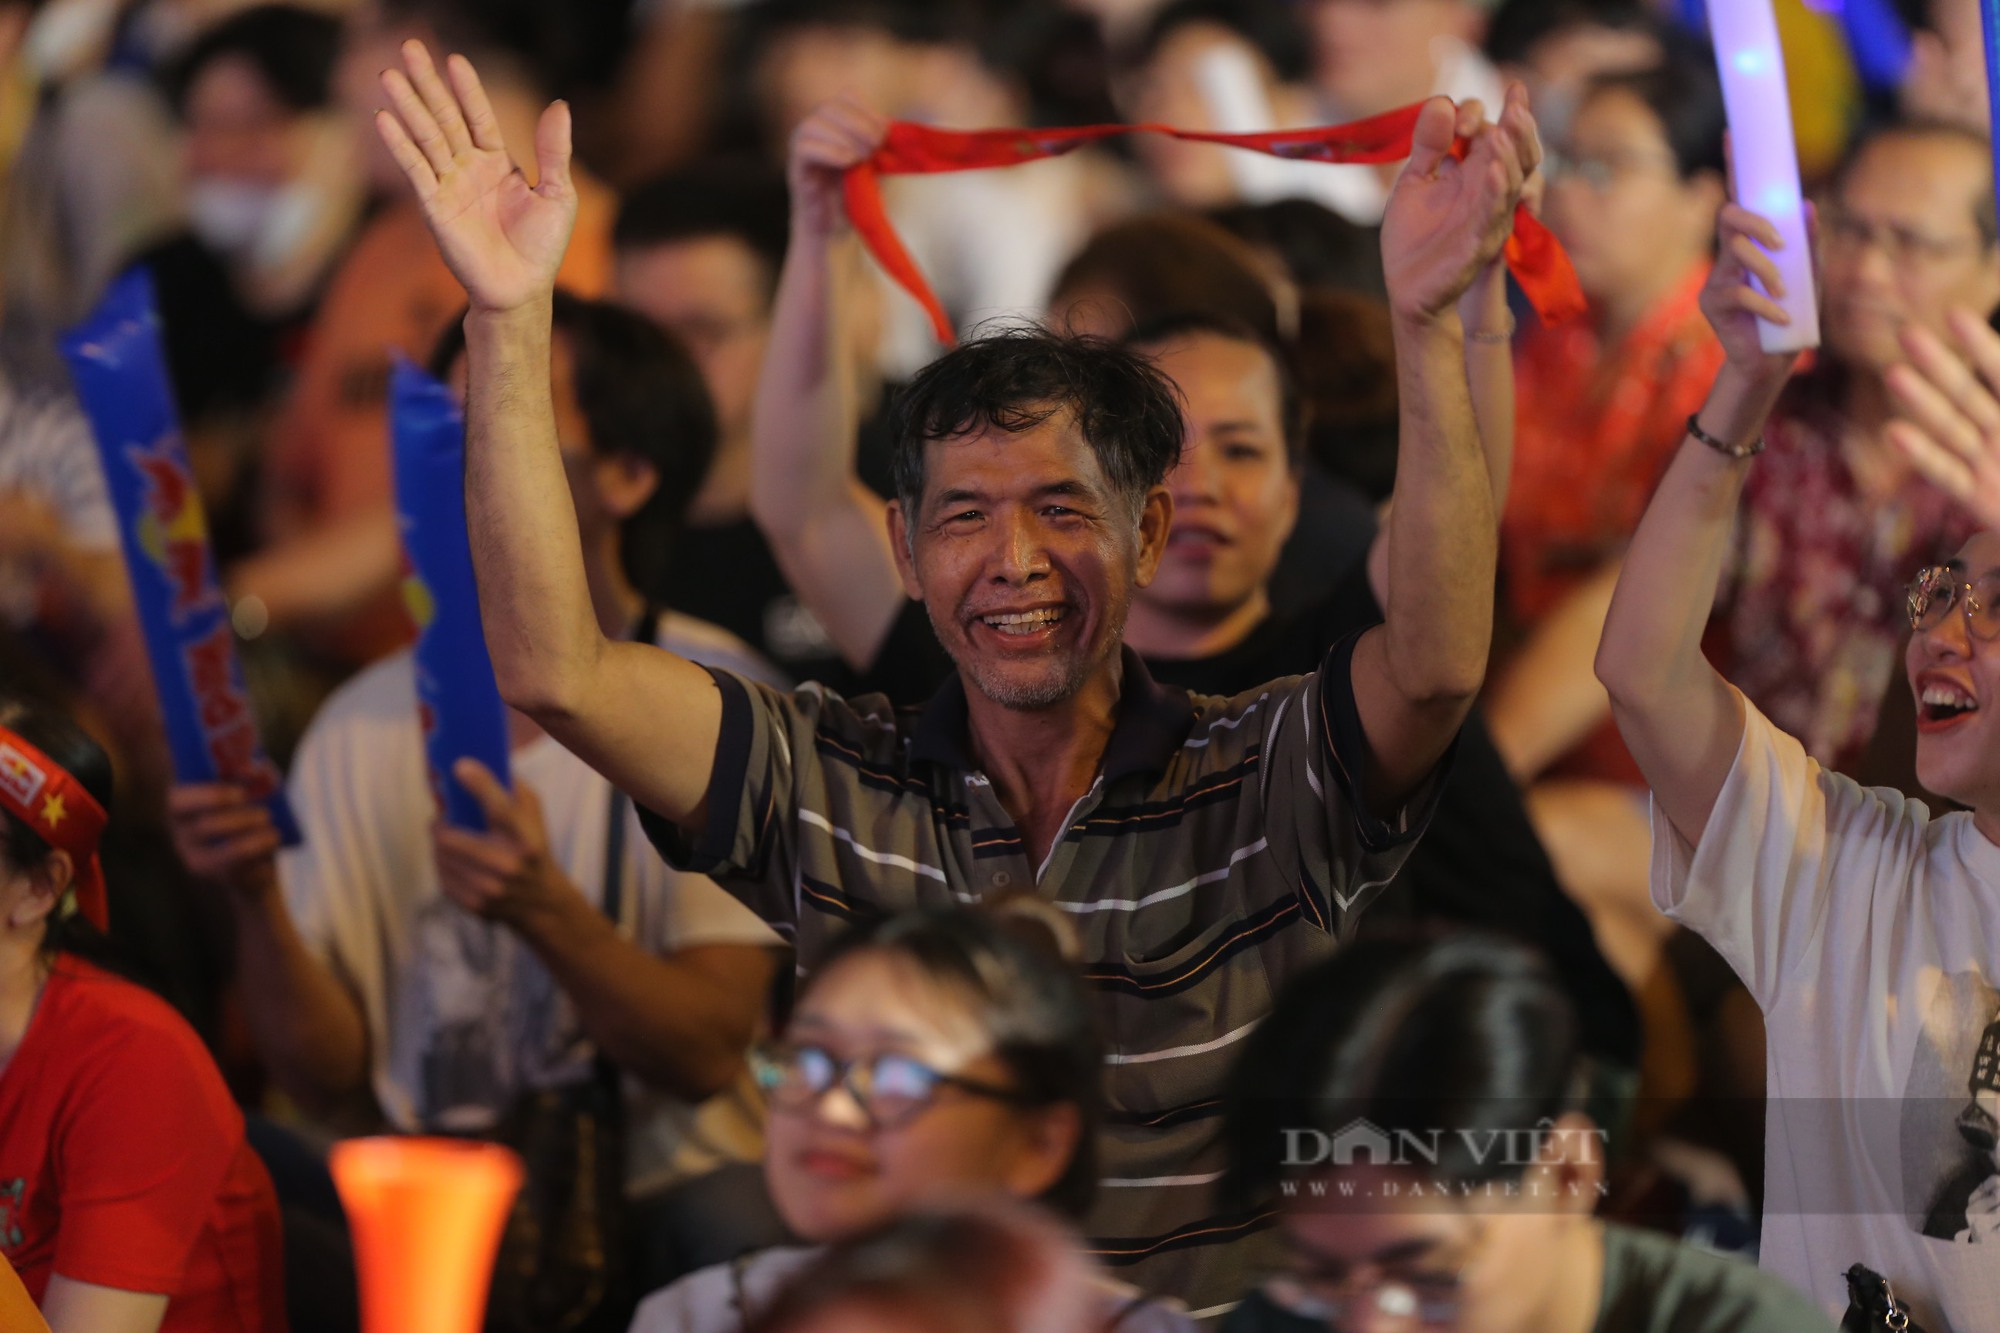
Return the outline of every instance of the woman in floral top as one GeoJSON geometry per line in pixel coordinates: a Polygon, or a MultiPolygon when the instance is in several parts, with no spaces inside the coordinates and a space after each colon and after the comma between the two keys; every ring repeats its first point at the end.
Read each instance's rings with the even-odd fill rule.
{"type": "Polygon", "coordinates": [[[1732,569],[1707,642],[1712,660],[1762,711],[1830,768],[1853,770],[1875,731],[1879,705],[1895,674],[1906,627],[1901,595],[1910,570],[1955,551],[1977,525],[1909,466],[1885,439],[1891,406],[1882,377],[1905,358],[1899,337],[1912,324],[1946,338],[1945,312],[1956,304],[1991,312],[2000,302],[2000,251],[1996,251],[1991,162],[1985,138],[1953,127],[1919,124],[1876,131],[1857,148],[1822,207],[1819,224],[1823,279],[1821,365],[1792,386],[1767,432],[1768,448],[1748,482],[1732,569]]]}
{"type": "Polygon", "coordinates": [[[1707,643],[1711,659],[1778,727],[1799,738],[1812,756],[1829,768],[1853,773],[1872,739],[1883,694],[1899,671],[1908,619],[1902,602],[1910,570],[1944,559],[1967,540],[1978,525],[1940,490],[1895,459],[1878,432],[1865,438],[1830,407],[1841,372],[1829,368],[1796,383],[1767,430],[1767,451],[1747,483],[1737,538],[1737,556],[1707,643]]]}

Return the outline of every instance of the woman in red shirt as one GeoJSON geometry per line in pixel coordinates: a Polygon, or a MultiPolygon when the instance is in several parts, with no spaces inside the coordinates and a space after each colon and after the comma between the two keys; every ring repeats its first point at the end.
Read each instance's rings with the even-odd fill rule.
{"type": "Polygon", "coordinates": [[[106,753],[72,722],[56,713],[0,698],[0,1248],[55,1333],[285,1333],[278,1207],[269,1178],[245,1140],[243,1122],[211,1058],[191,1028],[165,1002],[79,958],[71,946],[105,924],[104,886],[95,851],[112,789],[106,753]]]}

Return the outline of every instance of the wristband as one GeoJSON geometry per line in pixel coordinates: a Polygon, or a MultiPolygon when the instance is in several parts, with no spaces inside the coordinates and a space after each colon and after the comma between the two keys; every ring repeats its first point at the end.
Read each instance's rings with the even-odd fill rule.
{"type": "Polygon", "coordinates": [[[1730,458],[1740,460],[1748,459],[1762,452],[1767,441],[1762,433],[1747,445],[1731,444],[1709,434],[1700,426],[1697,412],[1690,414],[1687,423],[1687,433],[1706,446],[1730,458]]]}

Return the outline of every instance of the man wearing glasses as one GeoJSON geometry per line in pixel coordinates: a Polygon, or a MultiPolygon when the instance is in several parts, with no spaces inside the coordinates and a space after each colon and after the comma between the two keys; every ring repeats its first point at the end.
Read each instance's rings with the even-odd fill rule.
{"type": "MultiPolygon", "coordinates": [[[[1975,533],[1941,564],[1902,571],[1909,638],[1902,665],[1918,712],[1916,767],[1923,786],[1970,808],[1935,817],[1921,804],[1833,773],[1747,689],[1732,685],[1703,654],[1703,639],[1741,497],[1795,475],[1759,453],[1795,358],[1761,351],[1755,317],[1786,318],[1764,291],[1783,290],[1767,251],[1780,242],[1768,223],[1732,205],[1721,214],[1720,258],[1702,302],[1728,358],[1633,538],[1596,661],[1623,736],[1653,790],[1651,894],[1656,907],[1708,939],[1742,978],[1766,1017],[1768,1102],[1762,1263],[1836,1313],[1849,1301],[1843,1274],[1856,1263],[1885,1276],[1918,1325],[1934,1331],[2000,1329],[2000,1268],[1989,1246],[1926,1234],[1940,1160],[1962,1160],[1965,1141],[1955,1123],[2000,979],[2000,581],[2000,527],[1975,533]]],[[[1854,413],[1870,413],[1865,438],[1853,418],[1821,446],[1880,468],[1911,453],[1935,460],[1963,499],[1979,473],[1959,452],[2000,433],[2000,345],[1963,300],[1988,310],[1994,289],[1991,236],[1923,190],[1962,166],[1958,203],[1970,206],[1983,168],[1953,134],[1900,131],[1861,150],[1822,220],[1828,341],[1854,413]],[[1942,339],[1974,352],[1975,373],[1942,339]],[[1946,228],[1963,223],[1957,260],[1946,228]]],[[[1816,634],[1858,636],[1859,617],[1847,614],[1815,628],[1816,634]]],[[[1796,509],[1825,503],[1815,491],[1788,497],[1796,509]]],[[[1791,669],[1806,674],[1819,663],[1795,656],[1791,669]]],[[[1786,419],[1768,430],[1773,454],[1786,419]]]]}

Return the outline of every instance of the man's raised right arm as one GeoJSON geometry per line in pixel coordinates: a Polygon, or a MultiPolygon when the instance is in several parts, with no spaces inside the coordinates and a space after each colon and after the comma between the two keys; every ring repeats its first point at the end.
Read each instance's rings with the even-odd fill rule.
{"type": "Polygon", "coordinates": [[[655,647],[611,640],[599,626],[586,583],[579,534],[557,437],[551,395],[551,305],[556,275],[575,219],[577,198],[569,176],[571,118],[564,102],[547,108],[537,128],[535,185],[512,163],[478,76],[464,57],[450,56],[443,78],[420,43],[403,48],[404,69],[384,72],[383,85],[392,109],[377,113],[377,130],[408,178],[449,268],[469,293],[466,507],[482,617],[495,674],[503,697],[643,804],[687,828],[700,826],[721,718],[720,695],[705,670],[655,647]]]}

